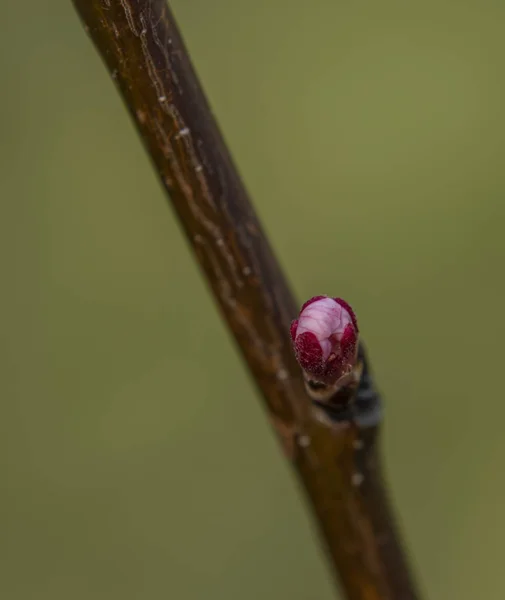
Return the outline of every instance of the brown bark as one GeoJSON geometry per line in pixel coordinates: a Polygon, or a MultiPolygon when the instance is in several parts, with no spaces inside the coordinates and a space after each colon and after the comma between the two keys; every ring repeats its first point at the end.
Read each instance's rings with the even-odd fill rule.
{"type": "Polygon", "coordinates": [[[413,600],[419,598],[409,574],[404,552],[400,545],[387,499],[380,468],[377,443],[380,402],[365,368],[354,407],[347,415],[340,414],[322,421],[305,391],[301,373],[293,354],[289,338],[289,323],[296,316],[297,306],[260,225],[207,104],[172,15],[164,0],[73,0],[87,31],[105,62],[130,113],[215,297],[263,397],[270,420],[278,435],[286,457],[298,474],[315,514],[321,536],[344,592],[349,600],[413,600]]]}

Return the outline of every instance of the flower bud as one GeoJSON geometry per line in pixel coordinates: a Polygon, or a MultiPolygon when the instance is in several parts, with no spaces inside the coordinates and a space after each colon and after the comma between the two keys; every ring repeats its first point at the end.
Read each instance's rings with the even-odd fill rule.
{"type": "Polygon", "coordinates": [[[356,318],[352,309],[346,302],[339,298],[332,298],[325,296],[316,296],[307,301],[302,307],[298,319],[291,323],[291,335],[297,360],[304,371],[308,379],[328,385],[336,384],[339,380],[351,373],[356,363],[358,343],[358,328],[356,318]]]}

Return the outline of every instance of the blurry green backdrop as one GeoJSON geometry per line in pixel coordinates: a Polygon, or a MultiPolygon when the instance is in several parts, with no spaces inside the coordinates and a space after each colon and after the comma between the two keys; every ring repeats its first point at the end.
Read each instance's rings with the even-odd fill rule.
{"type": "MultiPolygon", "coordinates": [[[[0,179],[1,309],[0,380],[1,400],[0,598],[7,600],[139,600],[169,598],[180,600],[323,600],[332,598],[331,580],[296,483],[280,453],[246,373],[223,326],[114,87],[68,1],[5,2],[0,29],[0,179]]],[[[222,129],[275,248],[300,299],[322,293],[344,296],[355,306],[387,407],[384,446],[394,496],[422,586],[429,600],[504,599],[503,550],[505,493],[502,372],[505,151],[505,3],[491,0],[401,2],[397,1],[175,0],[173,7],[222,129]]]]}

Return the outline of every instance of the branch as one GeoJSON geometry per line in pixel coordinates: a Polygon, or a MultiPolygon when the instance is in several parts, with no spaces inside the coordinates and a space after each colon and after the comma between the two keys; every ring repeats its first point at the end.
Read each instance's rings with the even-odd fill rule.
{"type": "Polygon", "coordinates": [[[413,600],[419,598],[410,577],[387,500],[379,463],[377,444],[380,402],[368,372],[362,346],[359,355],[365,363],[356,398],[348,412],[335,414],[326,409],[324,420],[306,393],[303,378],[292,351],[289,335],[290,322],[296,314],[297,306],[252,207],[208,106],[171,13],[164,0],[72,0],[87,30],[106,64],[130,113],[224,317],[263,397],[270,420],[280,439],[285,455],[298,474],[309,499],[336,574],[349,600],[413,600]]]}

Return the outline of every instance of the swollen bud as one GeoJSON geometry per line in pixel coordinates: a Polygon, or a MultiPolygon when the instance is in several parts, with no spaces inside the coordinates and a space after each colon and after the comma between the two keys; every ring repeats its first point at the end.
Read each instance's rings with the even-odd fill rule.
{"type": "Polygon", "coordinates": [[[291,323],[291,335],[297,360],[304,372],[306,379],[330,386],[345,382],[347,377],[352,373],[357,361],[358,337],[359,332],[356,318],[352,309],[346,302],[339,298],[332,298],[325,296],[314,296],[302,306],[298,319],[291,323]]]}

